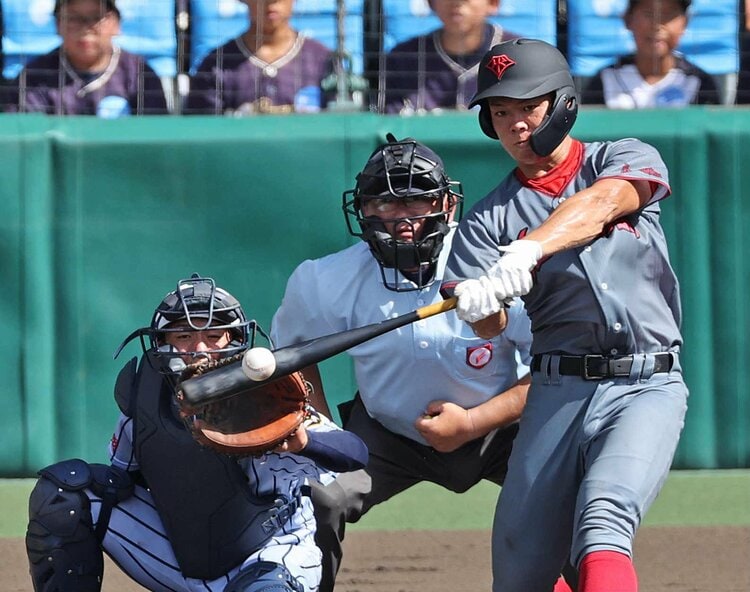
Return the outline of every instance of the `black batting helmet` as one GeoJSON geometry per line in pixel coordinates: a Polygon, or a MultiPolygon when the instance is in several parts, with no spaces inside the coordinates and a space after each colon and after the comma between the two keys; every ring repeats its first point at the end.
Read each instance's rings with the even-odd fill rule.
{"type": "Polygon", "coordinates": [[[384,284],[389,289],[400,291],[422,288],[432,284],[434,269],[455,208],[461,204],[463,197],[460,183],[451,181],[445,172],[442,160],[433,150],[412,138],[398,140],[390,133],[386,135],[387,142],[378,147],[370,156],[362,171],[358,174],[355,188],[344,192],[342,205],[349,232],[367,242],[373,255],[380,266],[384,284]],[[364,215],[362,211],[363,202],[374,199],[385,201],[436,200],[444,198],[441,208],[408,218],[387,218],[364,215]],[[418,219],[423,220],[424,225],[420,236],[411,241],[399,241],[386,231],[383,221],[412,223],[418,219]],[[385,270],[397,270],[411,278],[414,286],[400,282],[397,274],[385,270]]]}
{"type": "Polygon", "coordinates": [[[531,148],[541,156],[547,156],[559,145],[571,129],[576,119],[578,108],[578,100],[575,86],[568,63],[558,49],[544,41],[522,38],[508,41],[493,46],[482,58],[479,67],[477,92],[471,101],[469,107],[480,105],[479,121],[482,131],[489,137],[497,139],[497,135],[493,128],[487,100],[492,97],[505,97],[515,99],[530,99],[554,93],[554,97],[547,118],[531,135],[531,148]]]}

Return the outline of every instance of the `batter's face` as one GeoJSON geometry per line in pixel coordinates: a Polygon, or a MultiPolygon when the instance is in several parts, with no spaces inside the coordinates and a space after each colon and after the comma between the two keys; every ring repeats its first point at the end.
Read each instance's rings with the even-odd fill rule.
{"type": "Polygon", "coordinates": [[[404,242],[413,242],[420,239],[425,223],[424,216],[442,211],[449,207],[448,197],[421,197],[417,199],[385,199],[373,198],[365,200],[362,205],[362,215],[369,218],[379,218],[382,222],[385,229],[394,239],[404,242]]]}
{"type": "Polygon", "coordinates": [[[676,0],[640,0],[625,17],[626,27],[633,33],[638,55],[659,59],[671,54],[677,46],[687,26],[687,16],[680,3],[676,0]]]}
{"type": "Polygon", "coordinates": [[[503,147],[516,162],[525,174],[527,168],[535,168],[543,165],[551,158],[538,156],[532,149],[530,141],[532,133],[540,126],[547,116],[552,101],[553,95],[544,96],[530,99],[515,99],[503,97],[495,97],[488,99],[488,104],[492,125],[503,147]]]}
{"type": "Polygon", "coordinates": [[[176,328],[184,327],[185,331],[173,331],[165,333],[164,341],[175,348],[178,352],[185,353],[181,358],[187,363],[195,362],[194,353],[204,354],[211,359],[217,359],[220,354],[209,352],[226,348],[231,343],[232,337],[230,331],[226,329],[209,329],[197,331],[193,329],[185,322],[177,322],[169,327],[176,328]]]}
{"type": "Polygon", "coordinates": [[[443,24],[446,31],[455,34],[467,34],[478,30],[484,27],[487,18],[497,13],[500,4],[500,0],[431,0],[430,5],[443,24]]]}
{"type": "Polygon", "coordinates": [[[57,29],[63,40],[62,47],[68,61],[78,70],[95,72],[104,70],[108,64],[113,50],[112,38],[120,33],[120,21],[115,13],[106,9],[106,5],[98,0],[70,0],[60,10],[57,20],[57,29]]]}

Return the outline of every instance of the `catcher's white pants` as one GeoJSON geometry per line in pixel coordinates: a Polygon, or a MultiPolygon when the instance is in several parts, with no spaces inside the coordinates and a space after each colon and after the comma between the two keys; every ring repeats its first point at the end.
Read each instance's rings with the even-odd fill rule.
{"type": "MultiPolygon", "coordinates": [[[[186,577],[182,575],[150,492],[136,485],[134,495],[118,504],[113,508],[107,531],[102,545],[105,552],[121,569],[142,586],[154,592],[221,592],[232,577],[243,567],[259,561],[271,561],[285,566],[289,571],[304,587],[305,592],[317,592],[320,583],[321,565],[321,553],[314,541],[314,521],[311,500],[306,496],[302,496],[300,507],[281,532],[271,539],[268,543],[222,577],[209,581],[186,577]]],[[[87,489],[91,505],[91,511],[96,526],[102,500],[87,489]]]]}

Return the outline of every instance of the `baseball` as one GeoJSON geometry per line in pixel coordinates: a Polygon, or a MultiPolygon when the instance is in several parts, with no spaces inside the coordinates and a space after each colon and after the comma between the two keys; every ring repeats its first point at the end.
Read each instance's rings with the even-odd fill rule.
{"type": "Polygon", "coordinates": [[[261,381],[270,377],[276,369],[276,361],[274,355],[269,349],[262,347],[254,347],[247,350],[242,359],[242,371],[251,381],[261,381]]]}

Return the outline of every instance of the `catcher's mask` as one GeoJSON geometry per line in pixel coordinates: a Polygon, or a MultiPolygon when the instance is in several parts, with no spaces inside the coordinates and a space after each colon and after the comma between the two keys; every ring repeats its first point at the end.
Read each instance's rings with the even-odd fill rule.
{"type": "Polygon", "coordinates": [[[202,359],[225,358],[255,345],[256,332],[267,337],[256,321],[247,318],[238,300],[225,290],[217,286],[213,279],[193,274],[190,278],[180,280],[175,290],[168,293],[156,308],[149,326],[136,330],[127,337],[115,353],[116,358],[126,344],[138,336],[144,353],[151,351],[160,364],[159,370],[167,374],[179,374],[187,364],[202,359]],[[201,351],[178,351],[165,340],[168,333],[183,333],[187,331],[204,331],[209,330],[229,330],[231,341],[221,348],[201,351]]]}
{"type": "Polygon", "coordinates": [[[442,159],[431,149],[411,138],[399,141],[390,133],[386,135],[387,141],[372,153],[362,171],[358,174],[355,188],[344,192],[342,198],[342,207],[350,234],[367,242],[373,255],[378,262],[385,287],[394,291],[410,291],[430,286],[434,280],[434,269],[451,221],[458,206],[456,218],[460,218],[463,197],[461,184],[450,180],[445,173],[442,159]],[[409,224],[414,231],[414,222],[420,220],[423,224],[420,235],[413,234],[414,240],[399,240],[388,232],[384,223],[409,224]],[[418,212],[422,206],[426,213],[416,213],[407,217],[388,217],[389,204],[401,202],[418,212]],[[363,204],[376,199],[384,214],[367,216],[362,212],[363,204]],[[405,282],[400,279],[398,272],[411,281],[405,282]],[[434,202],[439,205],[426,207],[434,202]]]}
{"type": "Polygon", "coordinates": [[[498,138],[492,124],[488,101],[491,97],[505,97],[515,99],[532,99],[554,93],[546,119],[531,135],[531,148],[537,155],[546,156],[552,153],[574,126],[578,110],[578,100],[575,85],[567,62],[562,54],[553,46],[543,41],[531,39],[514,39],[493,46],[484,56],[479,65],[477,92],[471,100],[469,107],[480,106],[478,118],[481,129],[488,136],[494,139],[498,138]]]}

